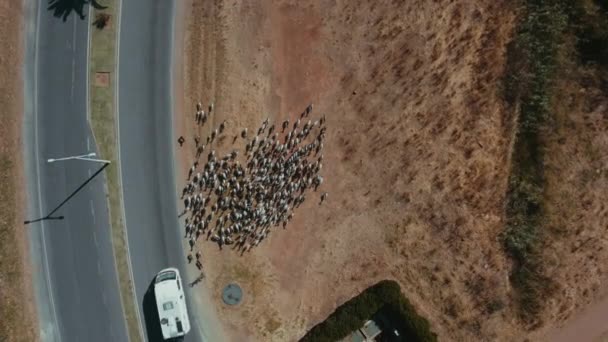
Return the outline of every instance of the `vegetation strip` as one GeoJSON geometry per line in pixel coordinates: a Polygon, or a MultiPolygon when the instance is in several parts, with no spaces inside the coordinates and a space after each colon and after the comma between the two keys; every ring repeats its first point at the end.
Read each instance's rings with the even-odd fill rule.
{"type": "Polygon", "coordinates": [[[411,341],[436,341],[437,337],[430,329],[430,324],[425,318],[419,315],[411,304],[402,294],[398,283],[390,280],[384,280],[368,288],[358,295],[340,306],[324,321],[314,326],[299,342],[310,342],[337,341],[342,339],[363,326],[366,321],[379,311],[383,310],[389,313],[393,321],[399,322],[398,327],[402,340],[411,341]]]}
{"type": "Polygon", "coordinates": [[[540,251],[542,233],[540,229],[543,206],[543,157],[540,143],[539,130],[549,115],[550,92],[561,38],[566,25],[566,18],[560,4],[556,1],[528,0],[526,5],[510,56],[511,69],[507,81],[507,98],[516,101],[519,105],[518,125],[513,152],[506,211],[507,221],[504,237],[504,246],[515,262],[510,279],[518,295],[519,307],[522,318],[526,321],[532,322],[541,311],[543,299],[547,296],[551,281],[543,275],[540,251]]]}
{"type": "Polygon", "coordinates": [[[115,0],[107,0],[104,4],[107,9],[93,9],[91,22],[96,28],[91,28],[89,80],[90,78],[90,117],[93,133],[102,158],[107,159],[113,162],[106,170],[107,187],[112,240],[119,281],[122,305],[126,320],[129,338],[131,342],[142,341],[133,284],[131,277],[127,242],[122,212],[121,193],[117,155],[117,133],[115,123],[115,89],[117,85],[116,68],[116,52],[118,12],[119,1],[115,0]]]}
{"type": "MultiPolygon", "coordinates": [[[[13,5],[3,6],[0,18],[0,45],[2,49],[2,63],[0,63],[0,71],[3,76],[3,81],[0,85],[0,103],[2,107],[0,114],[0,136],[2,140],[0,147],[0,315],[0,341],[28,342],[38,340],[36,322],[36,313],[32,303],[34,295],[31,285],[31,272],[28,265],[27,235],[29,227],[23,226],[23,190],[23,161],[21,157],[23,153],[21,133],[23,110],[21,93],[22,89],[22,43],[23,36],[19,31],[23,24],[25,7],[19,2],[13,2],[13,5]]],[[[8,4],[5,0],[1,5],[8,4]]]]}
{"type": "Polygon", "coordinates": [[[503,238],[505,248],[515,261],[511,277],[514,288],[518,293],[519,307],[522,319],[530,323],[536,321],[546,299],[552,292],[553,284],[543,273],[543,263],[540,257],[543,239],[542,224],[544,181],[541,131],[551,119],[550,103],[553,96],[553,85],[563,58],[574,58],[578,64],[591,63],[604,68],[608,65],[608,4],[598,0],[525,0],[519,29],[509,55],[505,97],[509,102],[519,104],[519,114],[517,131],[512,157],[512,164],[506,208],[507,225],[503,238]],[[563,42],[567,36],[573,37],[576,44],[576,51],[565,51],[563,42]]]}

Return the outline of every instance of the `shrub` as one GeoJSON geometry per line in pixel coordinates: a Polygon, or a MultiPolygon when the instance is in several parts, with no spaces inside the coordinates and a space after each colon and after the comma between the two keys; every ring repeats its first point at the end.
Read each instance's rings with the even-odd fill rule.
{"type": "Polygon", "coordinates": [[[399,284],[393,281],[385,280],[370,287],[357,296],[338,307],[327,319],[313,327],[299,342],[327,342],[336,341],[344,338],[354,331],[362,327],[367,320],[371,318],[374,314],[382,309],[388,314],[393,322],[398,322],[403,339],[409,341],[436,341],[436,336],[430,329],[430,324],[425,318],[418,315],[412,305],[402,294],[399,284]]]}
{"type": "Polygon", "coordinates": [[[98,13],[94,22],[93,21],[93,25],[98,29],[100,29],[100,30],[105,28],[109,22],[110,18],[110,15],[105,13],[98,13]]]}
{"type": "Polygon", "coordinates": [[[506,98],[509,102],[518,103],[520,108],[516,139],[512,153],[512,165],[507,196],[506,214],[507,220],[503,240],[504,247],[514,260],[511,281],[518,294],[520,312],[523,319],[527,321],[534,321],[542,308],[543,299],[549,294],[550,280],[543,276],[539,252],[541,233],[539,228],[543,210],[543,158],[539,130],[550,117],[549,105],[552,94],[552,86],[558,62],[558,54],[568,22],[567,12],[568,4],[565,0],[526,0],[525,9],[515,39],[510,48],[508,65],[509,75],[506,80],[506,98]]]}

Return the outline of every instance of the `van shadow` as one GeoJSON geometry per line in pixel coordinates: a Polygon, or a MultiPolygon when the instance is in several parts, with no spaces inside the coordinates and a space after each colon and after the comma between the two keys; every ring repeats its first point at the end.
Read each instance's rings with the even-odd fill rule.
{"type": "Polygon", "coordinates": [[[153,342],[161,342],[165,340],[163,340],[159,316],[158,314],[154,290],[154,279],[149,285],[143,299],[143,310],[146,328],[147,333],[148,341],[153,342]]]}
{"type": "Polygon", "coordinates": [[[94,8],[100,10],[108,8],[100,4],[98,0],[48,0],[49,5],[48,10],[53,11],[53,15],[57,18],[61,18],[65,22],[73,10],[81,19],[85,19],[85,5],[90,3],[94,8]]]}
{"type": "Polygon", "coordinates": [[[184,337],[180,337],[167,340],[163,339],[159,315],[158,316],[158,312],[154,289],[155,280],[154,278],[149,285],[143,299],[143,308],[144,318],[146,326],[147,338],[148,336],[147,342],[161,342],[170,341],[175,342],[184,340],[184,337]]]}

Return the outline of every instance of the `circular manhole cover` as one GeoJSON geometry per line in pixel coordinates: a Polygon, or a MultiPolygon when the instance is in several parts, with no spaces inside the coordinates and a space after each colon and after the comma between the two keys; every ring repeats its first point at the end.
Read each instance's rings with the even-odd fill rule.
{"type": "Polygon", "coordinates": [[[223,289],[222,297],[224,302],[228,305],[235,305],[241,302],[242,298],[242,290],[238,284],[232,283],[228,285],[223,289]]]}

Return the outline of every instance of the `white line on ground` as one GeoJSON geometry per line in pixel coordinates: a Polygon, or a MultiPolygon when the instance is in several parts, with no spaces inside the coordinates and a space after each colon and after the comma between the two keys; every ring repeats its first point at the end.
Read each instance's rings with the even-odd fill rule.
{"type": "MultiPolygon", "coordinates": [[[[89,126],[91,126],[90,119],[89,95],[90,89],[89,77],[90,73],[90,55],[91,33],[91,29],[92,25],[87,25],[87,40],[86,63],[86,67],[85,84],[86,88],[85,97],[85,104],[87,120],[89,122],[89,126]]],[[[91,15],[93,11],[91,4],[88,7],[88,18],[91,18],[91,15]]],[[[90,151],[89,146],[89,137],[87,137],[87,151],[90,151]]]]}
{"type": "Polygon", "coordinates": [[[92,200],[89,200],[90,208],[93,219],[93,223],[96,223],[95,212],[93,202],[92,200]]]}
{"type": "Polygon", "coordinates": [[[71,80],[72,78],[71,87],[71,99],[75,98],[74,97],[74,86],[75,82],[76,64],[76,44],[77,22],[78,21],[74,20],[72,43],[73,41],[72,48],[72,54],[73,58],[72,63],[72,75],[71,80]]]}
{"type": "Polygon", "coordinates": [[[95,231],[93,231],[93,237],[95,246],[98,247],[98,243],[95,231]]]}
{"type": "MultiPolygon", "coordinates": [[[[116,50],[115,62],[116,64],[115,87],[115,121],[117,159],[118,177],[120,191],[121,213],[124,229],[124,234],[126,241],[126,246],[128,267],[132,284],[131,288],[137,305],[137,293],[135,287],[135,281],[132,268],[132,263],[130,254],[128,234],[124,203],[122,177],[123,177],[121,165],[120,140],[120,131],[119,88],[120,84],[119,80],[120,72],[120,45],[122,12],[122,0],[117,0],[120,13],[118,17],[116,29],[117,29],[116,50]]],[[[145,336],[143,325],[138,305],[135,308],[139,329],[139,334],[142,340],[144,340],[145,336]]]]}
{"type": "MultiPolygon", "coordinates": [[[[40,167],[41,160],[39,156],[39,152],[38,143],[39,139],[38,128],[38,67],[39,53],[38,55],[40,23],[42,7],[38,7],[37,12],[36,25],[34,63],[34,133],[35,159],[37,183],[38,201],[38,205],[41,218],[42,216],[42,197],[41,190],[40,167]]],[[[52,285],[50,280],[50,276],[48,256],[46,244],[45,229],[45,224],[43,220],[41,223],[42,246],[44,258],[46,282],[47,284],[49,299],[55,328],[56,338],[59,334],[59,326],[57,318],[58,317],[55,304],[52,285]]]]}

